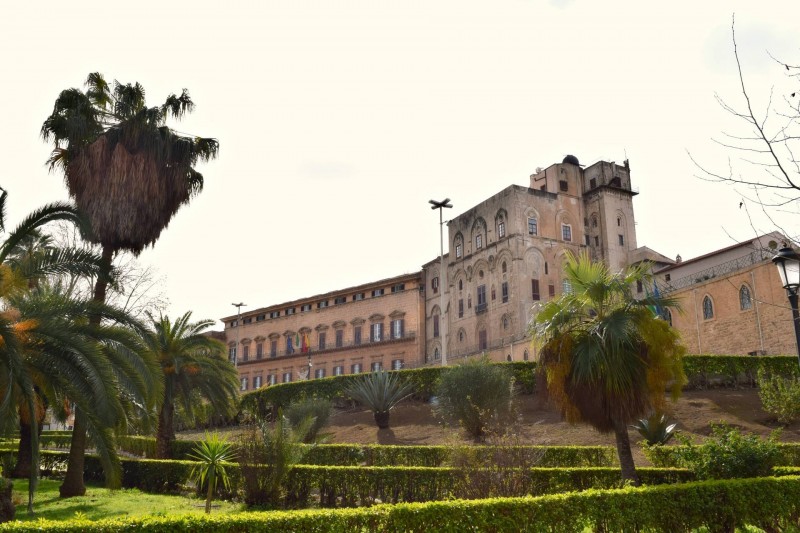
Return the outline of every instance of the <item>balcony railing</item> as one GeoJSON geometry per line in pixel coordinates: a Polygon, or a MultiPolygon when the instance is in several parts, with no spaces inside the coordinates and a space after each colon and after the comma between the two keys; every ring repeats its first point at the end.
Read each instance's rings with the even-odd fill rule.
{"type": "Polygon", "coordinates": [[[290,352],[285,349],[272,353],[268,350],[261,356],[251,356],[247,358],[241,357],[238,362],[240,364],[279,358],[289,356],[295,356],[302,355],[304,356],[327,353],[339,350],[352,349],[367,347],[372,345],[406,341],[416,339],[416,331],[405,331],[402,336],[397,336],[390,334],[384,334],[380,340],[374,340],[367,336],[363,337],[361,342],[357,343],[352,339],[338,346],[333,342],[326,343],[325,349],[320,349],[319,346],[312,346],[304,352],[302,346],[296,347],[290,352]]]}
{"type": "Polygon", "coordinates": [[[662,280],[658,283],[660,291],[665,294],[724,275],[756,264],[772,257],[771,251],[758,249],[744,256],[732,260],[678,279],[668,281],[662,280]]]}

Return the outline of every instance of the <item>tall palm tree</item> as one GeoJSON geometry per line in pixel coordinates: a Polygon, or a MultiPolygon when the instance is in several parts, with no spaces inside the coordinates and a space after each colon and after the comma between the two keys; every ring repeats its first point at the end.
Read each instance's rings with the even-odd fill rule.
{"type": "Polygon", "coordinates": [[[542,345],[540,360],[546,380],[548,393],[568,421],[588,423],[602,433],[614,432],[623,479],[639,484],[628,438],[628,424],[663,405],[668,386],[676,398],[685,382],[681,359],[685,351],[676,332],[653,311],[660,307],[677,307],[675,300],[655,295],[638,300],[633,297],[632,288],[638,281],[645,283],[651,280],[646,265],[631,266],[619,273],[612,273],[604,263],[592,262],[584,252],[578,257],[567,255],[563,274],[572,288],[557,299],[549,301],[540,308],[532,324],[535,341],[542,345]]]}
{"type": "MultiPolygon", "coordinates": [[[[215,158],[220,147],[216,139],[181,135],[166,126],[167,117],[179,119],[195,107],[186,89],[178,96],[172,93],[161,106],[146,107],[144,88],[139,84],[122,84],[115,81],[112,88],[100,73],[91,73],[86,80],[86,92],[73,88],[62,91],[56,100],[52,114],[44,122],[40,133],[46,141],[53,141],[54,149],[49,160],[51,169],[60,168],[64,173],[69,192],[82,212],[86,213],[92,229],[89,239],[102,246],[103,265],[110,270],[113,257],[119,250],[128,250],[137,255],[147,246],[153,245],[178,209],[202,190],[203,176],[193,167],[199,162],[215,158]]],[[[66,476],[60,490],[63,497],[85,494],[83,471],[86,429],[82,412],[77,410],[66,476]]],[[[105,301],[107,280],[102,278],[95,284],[94,299],[100,302],[105,301]]]]}
{"type": "Polygon", "coordinates": [[[207,402],[217,414],[229,415],[235,412],[238,396],[238,373],[226,356],[224,343],[201,333],[214,323],[210,320],[190,322],[192,312],[187,312],[173,322],[167,317],[162,315],[157,319],[151,316],[151,329],[145,336],[145,344],[153,356],[160,362],[164,383],[164,395],[158,406],[157,458],[171,458],[172,443],[175,439],[174,422],[176,404],[180,404],[187,415],[193,416],[194,404],[199,401],[207,402]]]}

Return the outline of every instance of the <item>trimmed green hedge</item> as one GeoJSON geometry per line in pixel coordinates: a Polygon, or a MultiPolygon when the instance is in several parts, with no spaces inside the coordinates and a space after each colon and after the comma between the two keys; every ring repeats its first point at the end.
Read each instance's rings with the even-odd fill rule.
{"type": "MultiPolygon", "coordinates": [[[[665,446],[643,446],[642,450],[644,454],[655,467],[664,468],[675,468],[680,466],[677,459],[679,450],[686,449],[681,445],[669,445],[665,446]]],[[[778,442],[777,446],[780,452],[777,465],[784,467],[800,467],[800,443],[790,443],[778,442]]]]}
{"type": "MultiPolygon", "coordinates": [[[[800,370],[796,356],[768,356],[704,355],[688,355],[683,358],[685,372],[689,381],[688,388],[701,388],[717,384],[729,386],[746,385],[755,387],[755,378],[760,367],[774,374],[789,376],[800,376],[800,370]]],[[[333,399],[342,398],[344,390],[357,375],[344,375],[319,379],[278,384],[262,388],[244,395],[242,401],[242,409],[262,418],[274,408],[282,407],[299,398],[314,397],[333,399]]],[[[443,367],[427,367],[397,371],[413,383],[417,395],[424,398],[430,397],[435,391],[443,367]]],[[[525,362],[497,363],[510,369],[518,384],[526,394],[534,391],[536,379],[535,373],[536,364],[533,360],[525,362]]]]}
{"type": "Polygon", "coordinates": [[[184,515],[127,519],[18,522],[0,525],[0,531],[29,532],[70,532],[104,533],[132,531],[150,533],[211,531],[218,532],[246,532],[349,533],[355,531],[408,532],[442,531],[505,532],[582,532],[588,529],[606,531],[686,531],[705,527],[709,531],[732,531],[736,527],[751,525],[770,531],[794,530],[800,517],[800,477],[787,477],[698,482],[684,484],[610,490],[592,490],[584,492],[533,497],[385,505],[355,509],[255,512],[221,515],[184,515]]]}

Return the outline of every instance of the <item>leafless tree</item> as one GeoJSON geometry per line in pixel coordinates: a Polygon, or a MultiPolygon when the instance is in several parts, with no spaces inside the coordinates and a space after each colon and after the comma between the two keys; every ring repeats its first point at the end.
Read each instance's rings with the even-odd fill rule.
{"type": "Polygon", "coordinates": [[[722,132],[722,138],[713,140],[719,145],[731,151],[735,155],[729,156],[727,172],[716,172],[701,164],[689,154],[700,171],[699,178],[733,185],[742,196],[741,208],[748,203],[755,204],[764,214],[772,225],[788,237],[794,237],[794,233],[786,231],[776,220],[776,214],[797,214],[800,210],[800,161],[797,156],[800,150],[800,65],[789,64],[770,55],[782,74],[788,78],[790,89],[775,94],[775,86],[771,88],[766,104],[760,109],[756,97],[747,86],[737,45],[734,19],[731,26],[733,50],[738,72],[742,100],[734,105],[717,94],[715,98],[724,110],[746,125],[741,133],[722,132]]]}

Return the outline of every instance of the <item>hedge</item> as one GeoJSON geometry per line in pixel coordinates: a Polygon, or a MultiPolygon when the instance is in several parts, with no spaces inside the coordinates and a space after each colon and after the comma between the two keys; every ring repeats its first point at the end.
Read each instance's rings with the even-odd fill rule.
{"type": "MultiPolygon", "coordinates": [[[[667,446],[642,446],[642,451],[647,458],[655,467],[666,468],[670,468],[679,467],[678,456],[678,452],[686,448],[681,445],[671,445],[667,446]]],[[[776,443],[780,453],[777,463],[778,466],[787,467],[800,467],[800,443],[793,443],[780,442],[776,443]]]]}
{"type": "MultiPolygon", "coordinates": [[[[795,356],[766,356],[712,355],[688,355],[683,358],[689,388],[701,388],[716,384],[730,386],[746,385],[753,386],[759,369],[763,368],[772,373],[787,376],[800,376],[800,369],[795,356]]],[[[242,401],[242,409],[262,418],[274,409],[285,406],[295,400],[306,397],[316,397],[330,399],[343,398],[344,390],[357,375],[345,375],[318,379],[277,384],[244,394],[242,401]]],[[[430,397],[435,391],[443,367],[427,367],[396,371],[413,383],[418,396],[425,398],[430,397]]],[[[529,393],[534,391],[536,379],[535,372],[537,364],[533,361],[495,364],[508,368],[523,391],[529,393]]]]}
{"type": "Polygon", "coordinates": [[[584,492],[533,497],[382,505],[366,508],[353,509],[253,512],[219,515],[176,515],[110,519],[91,522],[86,520],[16,522],[0,525],[0,531],[29,532],[133,532],[150,533],[211,531],[218,532],[248,532],[347,533],[355,531],[410,532],[442,531],[463,532],[582,532],[587,529],[605,531],[687,531],[703,528],[711,532],[729,531],[749,525],[770,531],[795,530],[800,516],[800,476],[697,482],[683,484],[609,490],[592,490],[584,492]]]}

